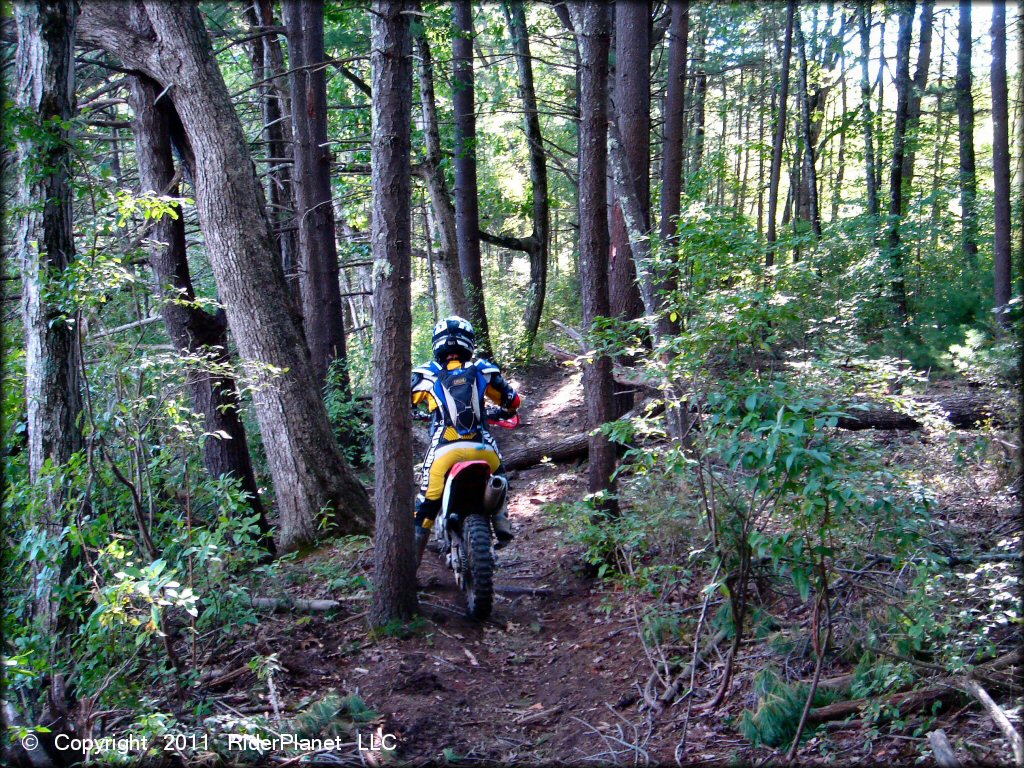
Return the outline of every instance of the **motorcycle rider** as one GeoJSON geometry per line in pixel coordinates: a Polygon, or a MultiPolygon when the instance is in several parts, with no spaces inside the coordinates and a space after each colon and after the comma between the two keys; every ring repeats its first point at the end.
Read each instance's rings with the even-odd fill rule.
{"type": "MultiPolygon", "coordinates": [[[[473,460],[486,460],[495,474],[504,475],[497,443],[487,429],[486,400],[492,401],[504,411],[514,413],[521,405],[521,398],[502,376],[499,367],[484,359],[473,359],[475,351],[475,333],[471,324],[460,316],[450,316],[434,325],[432,340],[433,361],[412,370],[412,407],[426,403],[430,419],[430,444],[423,463],[421,484],[415,511],[417,566],[421,560],[431,529],[440,510],[447,472],[458,462],[473,460]]],[[[505,504],[492,520],[497,550],[506,546],[514,537],[505,504]]]]}

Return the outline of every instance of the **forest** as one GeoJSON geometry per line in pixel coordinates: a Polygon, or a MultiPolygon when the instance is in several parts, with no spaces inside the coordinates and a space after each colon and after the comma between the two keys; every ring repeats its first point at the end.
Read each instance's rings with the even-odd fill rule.
{"type": "Polygon", "coordinates": [[[2,225],[0,447],[2,462],[0,763],[13,766],[210,765],[1024,765],[1021,574],[1024,521],[1024,4],[920,1],[472,0],[12,0],[0,13],[2,225]]]}

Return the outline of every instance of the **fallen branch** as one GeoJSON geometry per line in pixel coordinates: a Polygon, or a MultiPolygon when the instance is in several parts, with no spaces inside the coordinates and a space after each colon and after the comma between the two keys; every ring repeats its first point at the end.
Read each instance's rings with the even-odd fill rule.
{"type": "Polygon", "coordinates": [[[937,765],[941,768],[961,768],[961,764],[957,758],[953,749],[945,733],[941,728],[928,733],[927,738],[934,755],[937,765]]]}
{"type": "Polygon", "coordinates": [[[551,718],[562,713],[562,707],[557,705],[551,709],[540,711],[532,714],[526,715],[516,720],[515,724],[522,726],[534,725],[542,723],[551,718]]]}
{"type": "Polygon", "coordinates": [[[335,600],[292,598],[273,598],[251,597],[252,606],[257,609],[279,612],[291,611],[306,612],[323,612],[339,608],[341,603],[335,600]]]}
{"type": "Polygon", "coordinates": [[[694,660],[684,666],[677,675],[675,679],[657,699],[654,703],[654,709],[659,713],[676,698],[684,682],[689,682],[693,671],[694,665],[702,663],[707,656],[720,645],[727,635],[727,631],[721,628],[706,645],[702,647],[694,660]]]}
{"type": "Polygon", "coordinates": [[[1024,740],[1012,725],[1004,712],[979,682],[971,677],[967,677],[965,687],[966,691],[979,701],[987,713],[1000,729],[1011,747],[1014,758],[1014,764],[1019,768],[1024,765],[1024,740]]]}

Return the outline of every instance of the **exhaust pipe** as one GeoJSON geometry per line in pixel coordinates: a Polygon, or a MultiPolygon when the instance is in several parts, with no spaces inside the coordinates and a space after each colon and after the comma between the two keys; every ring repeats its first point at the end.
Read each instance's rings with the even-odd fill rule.
{"type": "Polygon", "coordinates": [[[484,509],[489,512],[494,512],[500,509],[505,500],[507,491],[507,481],[503,476],[497,475],[492,475],[489,479],[484,492],[483,503],[484,509]]]}

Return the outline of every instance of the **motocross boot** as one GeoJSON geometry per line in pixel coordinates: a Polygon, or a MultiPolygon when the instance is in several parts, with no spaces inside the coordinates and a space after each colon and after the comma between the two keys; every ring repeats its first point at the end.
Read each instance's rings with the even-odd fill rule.
{"type": "Polygon", "coordinates": [[[429,539],[430,530],[429,530],[417,525],[415,531],[416,565],[418,569],[422,561],[423,555],[429,539]]]}
{"type": "Polygon", "coordinates": [[[497,550],[503,549],[513,540],[514,536],[507,511],[507,504],[502,504],[501,509],[492,518],[492,525],[496,539],[495,548],[497,550]]]}

